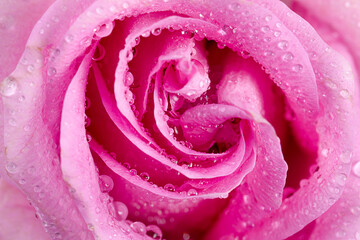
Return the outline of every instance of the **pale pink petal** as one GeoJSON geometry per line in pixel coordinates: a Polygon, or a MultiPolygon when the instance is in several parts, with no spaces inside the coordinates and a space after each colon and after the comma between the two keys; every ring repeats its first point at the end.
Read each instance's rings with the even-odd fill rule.
{"type": "Polygon", "coordinates": [[[19,190],[2,179],[0,179],[0,190],[1,194],[0,203],[0,239],[5,240],[15,240],[13,239],[29,240],[33,239],[46,240],[50,239],[48,235],[44,230],[42,226],[40,221],[36,215],[35,209],[31,206],[25,195],[19,191],[19,190]]]}
{"type": "MultiPolygon", "coordinates": [[[[0,56],[0,79],[2,79],[14,70],[19,60],[21,55],[25,49],[25,45],[31,32],[31,31],[35,24],[46,10],[55,0],[40,0],[18,1],[5,0],[1,2],[0,13],[0,33],[1,37],[0,46],[2,53],[0,56]]],[[[61,20],[54,15],[51,21],[58,22],[61,20]]],[[[24,59],[23,61],[24,65],[26,62],[24,59]]]]}

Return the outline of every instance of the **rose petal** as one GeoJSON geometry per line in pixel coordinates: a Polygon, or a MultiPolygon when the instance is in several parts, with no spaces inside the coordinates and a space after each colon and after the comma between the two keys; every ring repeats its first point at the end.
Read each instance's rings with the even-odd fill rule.
{"type": "MultiPolygon", "coordinates": [[[[0,34],[2,37],[0,44],[0,49],[2,49],[2,53],[0,56],[0,79],[2,79],[14,70],[24,49],[26,41],[27,41],[33,27],[41,16],[54,1],[55,0],[33,0],[29,1],[2,1],[0,11],[0,34]]],[[[51,20],[59,23],[59,19],[54,15],[51,20]]],[[[26,65],[29,64],[24,58],[22,62],[26,65]]],[[[31,69],[30,64],[27,69],[31,69]]]]}
{"type": "Polygon", "coordinates": [[[25,239],[35,238],[41,240],[48,240],[49,238],[48,234],[43,229],[40,221],[35,216],[35,210],[29,203],[25,196],[18,189],[11,185],[7,183],[2,179],[0,179],[0,190],[1,194],[0,205],[0,213],[1,217],[0,222],[0,237],[2,240],[25,239]]]}

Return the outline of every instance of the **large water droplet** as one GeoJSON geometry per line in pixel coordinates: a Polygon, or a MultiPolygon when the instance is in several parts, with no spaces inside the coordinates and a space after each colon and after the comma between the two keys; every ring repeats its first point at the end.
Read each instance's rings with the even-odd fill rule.
{"type": "Polygon", "coordinates": [[[198,195],[198,194],[197,190],[193,189],[189,189],[191,190],[188,190],[187,195],[190,196],[194,196],[198,195]]]}
{"type": "Polygon", "coordinates": [[[101,175],[100,174],[99,179],[100,190],[105,193],[109,192],[113,189],[114,185],[114,183],[111,177],[110,177],[106,175],[101,175]]]}
{"type": "Polygon", "coordinates": [[[17,89],[17,83],[15,79],[16,78],[11,77],[7,77],[1,82],[0,87],[0,91],[2,95],[8,97],[14,95],[17,89]]]}
{"type": "Polygon", "coordinates": [[[356,163],[355,164],[353,167],[353,172],[356,176],[360,177],[360,161],[356,163]]]}
{"type": "Polygon", "coordinates": [[[163,234],[162,233],[161,229],[158,226],[154,225],[148,225],[146,228],[147,231],[146,234],[153,239],[160,239],[158,240],[162,239],[163,234]]]}
{"type": "Polygon", "coordinates": [[[146,233],[146,225],[141,222],[134,222],[132,223],[131,223],[130,227],[135,231],[133,232],[139,233],[141,235],[145,235],[146,233]]]}
{"type": "Polygon", "coordinates": [[[126,219],[128,215],[128,210],[127,206],[123,203],[118,201],[117,201],[113,202],[113,204],[115,209],[116,215],[115,217],[120,221],[126,220],[126,219]]]}
{"type": "Polygon", "coordinates": [[[106,37],[110,35],[114,27],[114,22],[108,22],[110,23],[103,24],[103,25],[99,27],[94,30],[95,38],[96,39],[100,39],[106,37]]]}

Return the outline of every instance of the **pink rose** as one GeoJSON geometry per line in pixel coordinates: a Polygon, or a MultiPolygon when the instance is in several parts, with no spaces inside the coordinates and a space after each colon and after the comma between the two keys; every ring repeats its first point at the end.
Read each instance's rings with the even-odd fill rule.
{"type": "Polygon", "coordinates": [[[281,1],[271,0],[226,1],[214,0],[193,1],[179,0],[78,0],[34,1],[23,2],[4,1],[0,11],[1,50],[0,91],[2,96],[0,107],[1,156],[0,239],[139,239],[360,239],[360,198],[359,111],[359,86],[358,82],[360,27],[360,1],[344,1],[298,0],[290,4],[295,13],[281,1]]]}

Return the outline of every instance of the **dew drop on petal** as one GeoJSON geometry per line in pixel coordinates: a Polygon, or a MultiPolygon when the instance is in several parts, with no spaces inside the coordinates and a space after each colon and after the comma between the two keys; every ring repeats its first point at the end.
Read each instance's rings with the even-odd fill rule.
{"type": "Polygon", "coordinates": [[[113,204],[115,209],[116,215],[117,216],[115,216],[117,220],[121,221],[126,220],[126,219],[128,215],[128,210],[127,206],[123,203],[118,201],[114,201],[113,204]]]}
{"type": "Polygon", "coordinates": [[[146,228],[146,235],[153,239],[160,239],[158,240],[162,239],[163,234],[162,233],[161,229],[158,226],[154,225],[148,225],[146,228]]]}
{"type": "Polygon", "coordinates": [[[126,71],[124,82],[125,86],[127,86],[127,87],[133,84],[134,80],[134,77],[132,73],[128,71],[127,73],[126,71]]]}
{"type": "Polygon", "coordinates": [[[344,89],[342,90],[341,90],[339,94],[340,94],[340,96],[346,99],[347,98],[349,98],[350,94],[348,90],[344,89]]]}
{"type": "Polygon", "coordinates": [[[146,225],[141,222],[133,222],[133,224],[132,222],[130,226],[133,230],[133,231],[141,235],[145,235],[146,233],[146,225]]]}
{"type": "Polygon", "coordinates": [[[152,30],[151,33],[155,36],[157,36],[161,34],[161,28],[156,28],[152,30]]]}
{"type": "Polygon", "coordinates": [[[283,60],[287,62],[292,61],[294,59],[294,55],[290,52],[286,52],[282,57],[283,60]]]}
{"type": "Polygon", "coordinates": [[[100,190],[105,193],[109,192],[113,189],[114,185],[114,183],[111,177],[110,177],[106,175],[101,175],[100,174],[99,179],[100,190]]]}
{"type": "Polygon", "coordinates": [[[143,180],[148,181],[150,178],[149,174],[145,172],[141,172],[143,173],[139,173],[141,174],[139,175],[143,180]]]}
{"type": "Polygon", "coordinates": [[[113,30],[114,26],[114,22],[111,22],[104,24],[94,30],[94,33],[97,39],[99,39],[109,36],[113,30]]]}
{"type": "Polygon", "coordinates": [[[188,189],[187,195],[190,196],[194,196],[198,195],[198,192],[194,189],[190,189],[189,191],[188,189]]]}
{"type": "Polygon", "coordinates": [[[360,161],[354,164],[356,165],[353,166],[353,170],[352,168],[354,174],[358,177],[360,177],[360,161]]]}
{"type": "Polygon", "coordinates": [[[303,67],[301,64],[296,64],[292,66],[292,71],[297,72],[298,72],[302,71],[303,67]]]}
{"type": "Polygon", "coordinates": [[[47,75],[50,76],[54,76],[56,73],[57,72],[55,68],[51,67],[47,70],[47,75]]]}
{"type": "Polygon", "coordinates": [[[175,188],[174,185],[170,184],[166,184],[164,187],[164,189],[171,192],[175,192],[175,188]]]}
{"type": "Polygon", "coordinates": [[[284,50],[288,48],[288,42],[286,41],[279,41],[277,45],[279,49],[280,48],[282,50],[284,50]]]}
{"type": "Polygon", "coordinates": [[[16,164],[12,162],[8,162],[6,166],[6,169],[8,173],[13,174],[17,172],[18,170],[17,166],[16,164]]]}
{"type": "Polygon", "coordinates": [[[1,95],[8,97],[14,95],[17,89],[17,83],[15,79],[16,78],[11,77],[7,77],[2,81],[0,85],[0,89],[1,95]]]}

